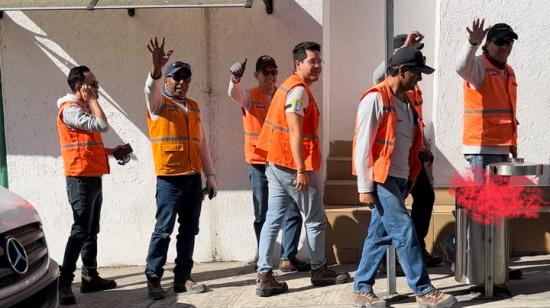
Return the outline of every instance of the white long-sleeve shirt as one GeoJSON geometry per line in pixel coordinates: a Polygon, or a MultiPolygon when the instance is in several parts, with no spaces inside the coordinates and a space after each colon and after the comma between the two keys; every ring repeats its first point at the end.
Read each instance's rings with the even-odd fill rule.
{"type": "MultiPolygon", "coordinates": [[[[456,72],[467,82],[467,85],[473,89],[479,89],[483,84],[485,76],[485,66],[481,57],[475,55],[480,45],[472,45],[467,41],[463,46],[458,55],[455,65],[456,72]]],[[[463,145],[463,154],[492,154],[505,155],[510,152],[510,146],[477,146],[463,145]]],[[[462,129],[469,129],[465,127],[462,129]]]]}
{"type": "MultiPolygon", "coordinates": [[[[160,113],[163,101],[162,87],[163,85],[161,79],[153,79],[149,73],[144,87],[146,105],[150,116],[153,121],[155,121],[160,113]]],[[[201,131],[199,149],[203,167],[203,173],[206,175],[214,174],[214,170],[210,153],[208,143],[207,135],[205,134],[201,122],[201,131]]],[[[184,99],[180,101],[175,101],[176,105],[186,111],[188,107],[184,99]]]]}
{"type": "MultiPolygon", "coordinates": [[[[362,193],[374,192],[372,148],[381,122],[383,117],[383,101],[380,93],[376,92],[371,92],[362,99],[359,105],[357,113],[357,128],[354,160],[357,176],[358,193],[362,193]]],[[[408,159],[414,136],[414,114],[410,105],[406,102],[400,101],[397,97],[391,96],[396,106],[397,122],[395,137],[394,149],[391,159],[391,164],[389,172],[389,176],[408,179],[410,173],[408,159]]]]}

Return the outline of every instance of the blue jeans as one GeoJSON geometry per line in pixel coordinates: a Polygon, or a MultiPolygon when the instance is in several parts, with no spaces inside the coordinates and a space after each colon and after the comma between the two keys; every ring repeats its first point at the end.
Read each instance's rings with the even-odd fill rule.
{"type": "Polygon", "coordinates": [[[92,276],[97,274],[97,265],[96,261],[97,253],[97,235],[100,230],[100,218],[102,203],[102,181],[101,177],[74,177],[70,176],[66,178],[66,187],[68,196],[68,200],[72,209],[74,221],[64,254],[63,262],[60,268],[60,279],[72,282],[77,261],[80,254],[83,264],[81,270],[82,274],[92,276]]]}
{"type": "Polygon", "coordinates": [[[158,176],[156,198],[157,202],[156,223],[154,231],[152,234],[148,253],[146,261],[146,266],[145,273],[148,278],[161,278],[163,274],[163,267],[166,262],[168,249],[170,240],[170,236],[174,228],[176,217],[177,216],[179,225],[178,230],[176,246],[177,256],[175,260],[176,265],[174,269],[174,278],[180,280],[186,279],[190,276],[193,265],[193,254],[195,241],[195,237],[199,231],[199,221],[203,197],[202,190],[202,182],[200,173],[195,175],[169,176],[158,176]]]}
{"type": "Polygon", "coordinates": [[[317,269],[325,264],[325,236],[326,220],[324,208],[319,190],[319,186],[315,172],[307,173],[309,181],[309,187],[307,191],[298,191],[296,188],[296,173],[295,171],[269,164],[266,169],[266,176],[268,180],[269,193],[268,208],[266,219],[260,235],[259,252],[259,258],[257,264],[258,272],[265,272],[271,270],[273,266],[271,258],[276,238],[281,226],[288,207],[297,204],[298,208],[304,213],[305,220],[306,240],[310,255],[312,269],[317,269]]]}
{"type": "Polygon", "coordinates": [[[508,154],[498,155],[500,154],[464,154],[465,158],[469,163],[473,169],[474,176],[474,180],[479,184],[483,184],[484,180],[484,176],[483,175],[486,167],[490,164],[502,162],[506,162],[509,156],[508,154]]]}
{"type": "MultiPolygon", "coordinates": [[[[250,164],[248,167],[249,177],[252,187],[254,211],[254,229],[258,246],[260,238],[261,230],[265,221],[268,207],[268,181],[265,173],[266,165],[262,164],[250,164]]],[[[285,215],[285,219],[282,236],[281,259],[286,260],[294,260],[298,252],[298,246],[301,232],[302,220],[300,211],[295,203],[287,207],[285,215]]]]}
{"type": "Polygon", "coordinates": [[[363,248],[361,258],[354,281],[354,293],[372,292],[379,263],[381,262],[386,250],[393,242],[397,250],[399,261],[404,272],[409,286],[416,295],[423,295],[434,289],[425,268],[422,255],[422,250],[417,239],[410,217],[405,207],[404,201],[407,187],[407,180],[389,176],[384,184],[375,183],[375,207],[372,211],[370,224],[363,248]]]}

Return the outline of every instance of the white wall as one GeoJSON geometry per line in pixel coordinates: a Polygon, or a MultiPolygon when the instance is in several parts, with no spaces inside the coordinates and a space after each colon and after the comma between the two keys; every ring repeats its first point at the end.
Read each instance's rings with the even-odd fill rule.
{"type": "Polygon", "coordinates": [[[550,73],[550,53],[547,52],[550,40],[547,20],[550,13],[550,2],[541,0],[519,1],[511,0],[461,1],[441,0],[438,9],[438,33],[439,38],[436,53],[437,60],[435,78],[435,89],[434,98],[436,102],[434,112],[436,159],[434,170],[437,185],[447,185],[452,172],[464,170],[466,163],[461,152],[463,103],[462,81],[453,68],[457,52],[467,40],[466,26],[470,26],[473,18],[484,17],[489,24],[505,22],[511,25],[520,38],[515,43],[508,63],[515,69],[518,86],[518,106],[517,117],[520,123],[518,133],[519,137],[518,156],[530,161],[550,164],[550,140],[548,120],[550,116],[550,106],[547,101],[550,94],[547,78],[550,73]]]}
{"type": "MultiPolygon", "coordinates": [[[[92,11],[5,12],[0,22],[1,63],[10,189],[20,194],[36,206],[43,220],[52,256],[60,262],[72,221],[72,214],[67,200],[55,120],[57,111],[55,100],[67,92],[66,74],[71,66],[85,64],[94,71],[102,87],[102,104],[113,127],[103,138],[107,146],[130,142],[135,152],[135,159],[124,167],[111,160],[111,174],[104,177],[104,193],[98,261],[101,266],[121,264],[143,264],[154,223],[155,207],[155,181],[145,119],[143,85],[150,66],[150,57],[146,48],[147,39],[153,35],[166,36],[167,47],[175,50],[171,58],[187,61],[193,68],[193,81],[188,94],[200,100],[203,122],[209,135],[220,191],[216,199],[204,202],[201,218],[201,230],[196,242],[195,261],[225,260],[246,260],[254,257],[256,246],[252,223],[253,213],[250,189],[242,154],[243,138],[239,108],[232,104],[226,96],[230,64],[247,56],[250,64],[242,84],[253,86],[252,74],[256,58],[266,53],[275,57],[279,65],[281,82],[291,71],[291,51],[293,46],[303,40],[321,41],[322,6],[320,0],[276,1],[274,15],[266,15],[263,1],[255,1],[252,9],[161,9],[137,10],[135,17],[129,17],[125,10],[107,11],[92,11]]],[[[175,239],[169,251],[169,262],[175,257],[175,239]]],[[[321,97],[321,83],[313,89],[321,97]]]]}

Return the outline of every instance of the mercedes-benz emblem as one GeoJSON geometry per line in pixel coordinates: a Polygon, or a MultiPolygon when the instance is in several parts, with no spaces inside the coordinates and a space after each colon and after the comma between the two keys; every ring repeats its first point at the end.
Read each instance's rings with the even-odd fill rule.
{"type": "Polygon", "coordinates": [[[13,238],[9,238],[6,242],[5,247],[6,255],[10,266],[15,272],[19,274],[23,274],[27,272],[28,268],[28,257],[26,251],[24,247],[17,239],[13,238]]]}

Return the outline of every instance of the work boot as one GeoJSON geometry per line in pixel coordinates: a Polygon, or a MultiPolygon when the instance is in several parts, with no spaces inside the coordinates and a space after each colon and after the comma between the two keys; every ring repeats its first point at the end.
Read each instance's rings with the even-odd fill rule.
{"type": "Polygon", "coordinates": [[[386,303],[385,300],[378,298],[373,292],[357,293],[354,292],[352,297],[353,299],[353,303],[354,307],[367,308],[382,308],[386,307],[386,303]]]}
{"type": "Polygon", "coordinates": [[[207,287],[205,284],[196,282],[190,277],[187,279],[174,279],[173,289],[175,293],[180,293],[187,292],[191,294],[203,293],[207,291],[207,287]]]}
{"type": "Polygon", "coordinates": [[[311,271],[311,283],[315,286],[323,286],[337,284],[342,284],[347,282],[351,279],[349,273],[338,273],[329,269],[326,264],[319,268],[311,271]]]}
{"type": "Polygon", "coordinates": [[[147,283],[148,293],[150,297],[154,300],[160,300],[165,298],[165,294],[164,290],[161,285],[160,280],[161,282],[161,278],[153,278],[147,277],[147,283]]]}
{"type": "Polygon", "coordinates": [[[117,284],[114,280],[106,279],[101,278],[98,274],[89,276],[87,275],[82,275],[81,280],[81,285],[80,289],[81,293],[87,293],[101,291],[116,288],[117,284]]]}
{"type": "Polygon", "coordinates": [[[286,282],[278,282],[275,278],[272,271],[262,272],[258,273],[257,283],[256,294],[261,297],[267,297],[273,295],[280,294],[286,292],[288,289],[286,282]]]}
{"type": "Polygon", "coordinates": [[[434,256],[429,253],[426,251],[424,251],[423,254],[423,259],[426,266],[427,267],[433,267],[441,265],[443,261],[440,256],[434,256]]]}
{"type": "Polygon", "coordinates": [[[72,291],[72,280],[59,279],[59,283],[58,287],[59,293],[59,304],[62,305],[73,305],[77,302],[76,301],[75,297],[72,291]]]}
{"type": "Polygon", "coordinates": [[[435,289],[422,296],[416,296],[416,300],[419,306],[419,307],[434,308],[449,308],[455,305],[456,301],[457,302],[454,296],[440,291],[435,289]]]}
{"type": "Polygon", "coordinates": [[[283,272],[291,272],[295,271],[302,272],[308,271],[312,270],[310,264],[304,261],[300,260],[296,258],[291,260],[287,260],[281,259],[279,266],[279,270],[283,272]]]}

